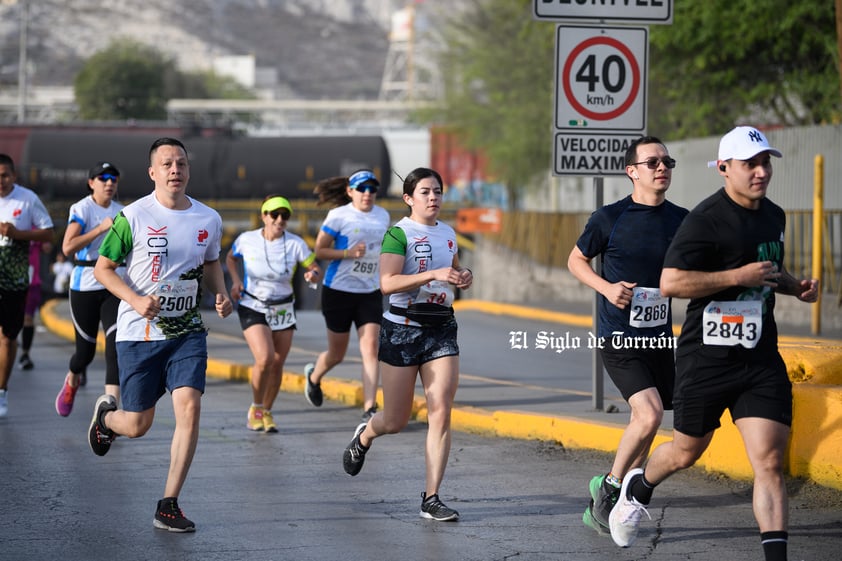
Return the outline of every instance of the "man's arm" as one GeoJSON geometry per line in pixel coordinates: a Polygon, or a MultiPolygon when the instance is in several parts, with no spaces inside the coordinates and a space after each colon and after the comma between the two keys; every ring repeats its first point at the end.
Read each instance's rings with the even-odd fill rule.
{"type": "Polygon", "coordinates": [[[624,309],[631,301],[633,294],[632,290],[637,284],[624,281],[611,283],[596,273],[591,266],[591,259],[584,255],[577,245],[573,247],[568,259],[568,269],[579,281],[600,293],[611,303],[620,309],[624,309]]]}
{"type": "Polygon", "coordinates": [[[816,279],[798,279],[793,276],[784,268],[781,274],[776,292],[793,296],[802,301],[810,303],[817,301],[819,293],[819,281],[816,279]]]}
{"type": "Polygon", "coordinates": [[[0,234],[12,239],[17,240],[41,242],[52,242],[54,237],[54,228],[22,230],[17,228],[10,222],[0,222],[0,234]]]}
{"type": "Polygon", "coordinates": [[[152,295],[144,296],[136,293],[123,279],[116,271],[120,264],[100,254],[94,268],[94,277],[110,292],[120,299],[126,302],[139,314],[147,320],[152,320],[159,314],[160,306],[157,297],[152,295]]]}
{"type": "Polygon", "coordinates": [[[21,239],[25,239],[30,236],[30,241],[43,242],[53,242],[55,233],[53,228],[49,228],[45,229],[36,229],[28,231],[28,237],[25,231],[21,238],[21,239]]]}
{"type": "Polygon", "coordinates": [[[773,288],[777,287],[781,274],[776,265],[770,261],[750,263],[735,269],[709,272],[685,270],[674,268],[664,268],[661,275],[660,284],[660,291],[663,296],[680,298],[701,298],[735,286],[751,287],[768,286],[773,288]]]}

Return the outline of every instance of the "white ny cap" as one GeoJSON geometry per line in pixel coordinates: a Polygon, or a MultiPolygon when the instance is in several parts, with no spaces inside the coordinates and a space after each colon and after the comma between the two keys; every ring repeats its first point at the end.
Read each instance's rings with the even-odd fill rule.
{"type": "Polygon", "coordinates": [[[722,161],[731,159],[744,160],[748,160],[760,153],[766,151],[777,157],[782,157],[782,153],[778,150],[770,146],[766,138],[760,131],[753,127],[747,126],[738,126],[722,137],[719,145],[718,160],[722,161]]]}

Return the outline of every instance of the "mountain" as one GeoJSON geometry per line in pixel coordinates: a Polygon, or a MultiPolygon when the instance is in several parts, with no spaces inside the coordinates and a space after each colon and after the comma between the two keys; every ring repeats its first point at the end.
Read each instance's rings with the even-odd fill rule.
{"type": "Polygon", "coordinates": [[[29,1],[27,33],[28,86],[69,86],[86,59],[112,42],[126,37],[152,46],[174,59],[182,70],[209,70],[214,57],[254,54],[257,67],[271,69],[277,76],[277,90],[286,98],[317,99],[375,99],[378,95],[389,44],[388,36],[391,12],[405,3],[392,0],[36,0],[4,0],[0,6],[0,89],[17,88],[22,2],[29,1]]]}

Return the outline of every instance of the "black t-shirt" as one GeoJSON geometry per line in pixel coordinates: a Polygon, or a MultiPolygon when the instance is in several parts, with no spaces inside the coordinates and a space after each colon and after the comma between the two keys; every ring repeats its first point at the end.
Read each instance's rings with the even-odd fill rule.
{"type": "MultiPolygon", "coordinates": [[[[602,254],[603,260],[602,276],[609,282],[614,283],[621,281],[634,282],[640,287],[658,288],[665,253],[678,228],[688,211],[668,201],[656,206],[637,204],[629,196],[619,201],[601,208],[593,213],[576,245],[589,260],[602,254]]],[[[599,328],[598,337],[610,337],[613,332],[620,331],[628,336],[655,337],[662,335],[672,336],[672,325],[671,312],[662,327],[632,328],[629,324],[631,306],[622,310],[611,304],[601,293],[598,300],[599,328]]]]}
{"type": "MultiPolygon", "coordinates": [[[[785,213],[781,208],[766,198],[761,200],[759,208],[755,210],[745,208],[733,202],[722,188],[693,209],[679,228],[664,260],[664,267],[685,270],[711,272],[734,269],[753,262],[772,261],[782,270],[784,256],[785,213]]],[[[777,351],[777,328],[774,318],[775,292],[769,287],[747,287],[735,286],[705,297],[691,299],[688,305],[686,319],[679,339],[678,355],[702,348],[713,356],[727,356],[734,353],[755,357],[777,351]],[[712,346],[703,344],[703,311],[710,301],[759,300],[763,301],[763,325],[760,339],[755,348],[712,346]]]]}

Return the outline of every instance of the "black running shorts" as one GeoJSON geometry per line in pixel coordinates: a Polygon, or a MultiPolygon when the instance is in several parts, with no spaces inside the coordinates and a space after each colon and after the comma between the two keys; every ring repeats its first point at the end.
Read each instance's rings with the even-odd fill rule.
{"type": "Polygon", "coordinates": [[[322,313],[325,319],[327,329],[336,333],[349,333],[353,321],[357,329],[368,323],[381,323],[383,311],[383,296],[379,290],[369,293],[354,293],[336,290],[323,286],[321,295],[322,313]]]}
{"type": "Polygon", "coordinates": [[[611,379],[623,397],[627,401],[635,394],[643,390],[654,387],[658,392],[665,410],[672,410],[672,403],[675,375],[674,349],[625,349],[617,350],[610,348],[605,348],[601,350],[604,366],[611,379]]]}
{"type": "Polygon", "coordinates": [[[454,318],[439,326],[414,326],[400,324],[384,319],[381,325],[379,350],[378,359],[390,365],[399,367],[420,365],[430,361],[448,356],[460,355],[457,341],[458,326],[454,318]]]}
{"type": "Polygon", "coordinates": [[[762,362],[737,360],[733,357],[707,357],[701,349],[678,357],[676,364],[676,386],[673,400],[675,429],[690,436],[702,437],[720,426],[720,418],[727,408],[733,420],[749,417],[765,418],[790,426],[792,421],[792,388],[783,359],[777,353],[762,362]]]}

